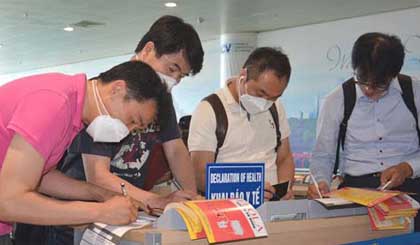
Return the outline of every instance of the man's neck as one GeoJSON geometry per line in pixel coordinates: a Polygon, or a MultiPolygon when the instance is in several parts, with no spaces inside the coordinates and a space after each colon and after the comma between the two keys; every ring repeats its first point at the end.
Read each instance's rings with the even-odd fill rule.
{"type": "Polygon", "coordinates": [[[238,86],[238,79],[234,78],[230,78],[227,82],[227,86],[231,94],[236,102],[239,103],[238,86]]]}
{"type": "Polygon", "coordinates": [[[83,106],[82,119],[83,123],[87,125],[97,116],[97,110],[95,102],[95,99],[93,95],[93,89],[92,80],[87,80],[86,83],[86,88],[84,102],[83,106]]]}

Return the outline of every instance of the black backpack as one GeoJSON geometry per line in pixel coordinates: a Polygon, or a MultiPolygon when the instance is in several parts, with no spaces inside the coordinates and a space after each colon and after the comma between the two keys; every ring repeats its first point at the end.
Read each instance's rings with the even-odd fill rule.
{"type": "MultiPolygon", "coordinates": [[[[217,140],[217,146],[215,154],[215,161],[219,151],[219,149],[223,146],[227,131],[228,127],[228,119],[223,105],[218,95],[213,93],[202,100],[207,101],[211,106],[215,114],[216,120],[216,130],[215,132],[217,140]]],[[[277,110],[275,103],[269,108],[269,110],[275,123],[276,131],[276,142],[275,152],[281,144],[281,133],[279,129],[279,118],[277,110]]]]}
{"type": "MultiPolygon", "coordinates": [[[[344,151],[344,145],[348,121],[355,105],[356,99],[356,92],[355,83],[353,77],[342,84],[342,87],[344,95],[344,116],[341,122],[338,137],[337,143],[335,164],[333,173],[337,174],[339,163],[340,144],[344,151]]],[[[399,74],[398,79],[399,84],[402,90],[402,97],[404,102],[409,110],[412,114],[415,119],[416,123],[416,128],[420,146],[420,132],[418,122],[418,118],[416,106],[415,104],[411,78],[407,75],[399,74]]]]}

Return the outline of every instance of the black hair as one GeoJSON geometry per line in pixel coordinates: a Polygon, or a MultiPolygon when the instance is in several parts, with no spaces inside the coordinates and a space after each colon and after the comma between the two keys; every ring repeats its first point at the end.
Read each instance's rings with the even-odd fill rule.
{"type": "Polygon", "coordinates": [[[179,120],[178,127],[179,125],[180,129],[184,129],[188,130],[190,126],[190,122],[192,117],[191,115],[186,115],[182,117],[179,120]]]}
{"type": "Polygon", "coordinates": [[[291,72],[291,68],[289,60],[287,56],[279,50],[273,48],[267,47],[262,47],[254,50],[249,56],[242,68],[247,68],[248,75],[248,79],[255,79],[264,72],[268,70],[274,71],[277,77],[280,78],[287,77],[287,83],[290,78],[291,72]]]}
{"type": "Polygon", "coordinates": [[[169,115],[172,104],[171,96],[168,92],[167,87],[161,80],[154,70],[148,64],[138,61],[128,61],[113,67],[107,71],[102,73],[97,77],[100,82],[106,84],[118,80],[125,80],[127,91],[126,99],[133,99],[140,102],[150,99],[156,101],[158,108],[158,117],[159,125],[164,128],[166,125],[167,119],[167,115],[169,115]]]}
{"type": "Polygon", "coordinates": [[[403,65],[405,54],[404,47],[401,41],[397,36],[385,34],[383,33],[373,32],[371,33],[366,33],[360,36],[355,43],[352,50],[352,66],[360,79],[373,84],[382,84],[388,82],[389,79],[398,75],[403,65]]]}
{"type": "Polygon", "coordinates": [[[182,117],[179,119],[178,127],[179,126],[181,133],[181,137],[186,147],[188,148],[188,143],[189,129],[192,116],[191,115],[187,115],[182,117]]]}
{"type": "Polygon", "coordinates": [[[159,57],[165,54],[172,54],[184,50],[188,63],[190,66],[192,75],[198,74],[202,68],[204,52],[201,43],[198,33],[195,30],[192,25],[184,22],[181,18],[174,16],[167,15],[161,17],[153,23],[149,30],[139,42],[135,50],[136,53],[140,52],[149,41],[153,42],[156,52],[159,57]]]}

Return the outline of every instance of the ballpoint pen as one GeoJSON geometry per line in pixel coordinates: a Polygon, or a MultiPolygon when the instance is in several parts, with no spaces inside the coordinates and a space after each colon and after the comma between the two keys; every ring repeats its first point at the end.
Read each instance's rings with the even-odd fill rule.
{"type": "MultiPolygon", "coordinates": [[[[178,191],[184,191],[184,189],[181,185],[176,179],[177,178],[173,178],[172,181],[173,185],[177,188],[178,191]]],[[[201,199],[201,196],[197,195],[195,197],[191,197],[191,198],[186,197],[187,200],[200,199],[201,199]]]]}
{"type": "Polygon", "coordinates": [[[381,186],[377,188],[381,191],[387,190],[385,189],[390,185],[392,181],[391,180],[387,182],[382,186],[381,186]]]}
{"type": "Polygon", "coordinates": [[[311,172],[310,175],[310,176],[316,188],[317,192],[321,199],[323,198],[323,197],[320,191],[318,184],[315,179],[313,175],[312,174],[311,172]]]}
{"type": "MultiPolygon", "coordinates": [[[[163,209],[158,208],[154,208],[150,207],[150,205],[138,200],[136,201],[140,208],[150,215],[159,216],[163,213],[163,209]]],[[[128,195],[127,189],[125,187],[125,183],[121,182],[120,184],[121,188],[121,191],[123,196],[127,197],[128,195]]]]}
{"type": "Polygon", "coordinates": [[[176,179],[177,178],[173,178],[172,181],[172,182],[177,189],[179,190],[183,190],[182,186],[180,184],[176,179]]]}

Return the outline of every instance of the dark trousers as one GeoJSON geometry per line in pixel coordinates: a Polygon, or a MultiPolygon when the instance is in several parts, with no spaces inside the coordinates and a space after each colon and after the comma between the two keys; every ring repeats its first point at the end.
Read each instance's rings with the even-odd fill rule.
{"type": "Polygon", "coordinates": [[[74,229],[67,226],[50,226],[49,228],[49,232],[48,232],[46,245],[70,245],[74,244],[74,229]]]}
{"type": "Polygon", "coordinates": [[[17,245],[43,245],[47,244],[45,242],[47,238],[48,226],[44,226],[36,225],[21,223],[16,223],[14,235],[14,244],[17,245]]]}
{"type": "Polygon", "coordinates": [[[15,234],[15,245],[73,245],[73,229],[67,226],[43,226],[27,224],[18,223],[16,227],[15,234]]]}
{"type": "MultiPolygon", "coordinates": [[[[376,173],[375,174],[371,174],[360,176],[355,176],[345,175],[343,183],[338,188],[346,187],[371,188],[377,188],[380,184],[380,175],[376,173]]],[[[413,179],[409,178],[401,185],[392,190],[398,190],[403,192],[416,193],[416,195],[409,195],[415,200],[420,203],[420,178],[413,179]]],[[[418,232],[420,231],[420,215],[418,214],[414,219],[414,223],[415,231],[418,232]]]]}
{"type": "Polygon", "coordinates": [[[11,245],[13,244],[9,234],[4,235],[0,236],[0,245],[11,245]]]}

